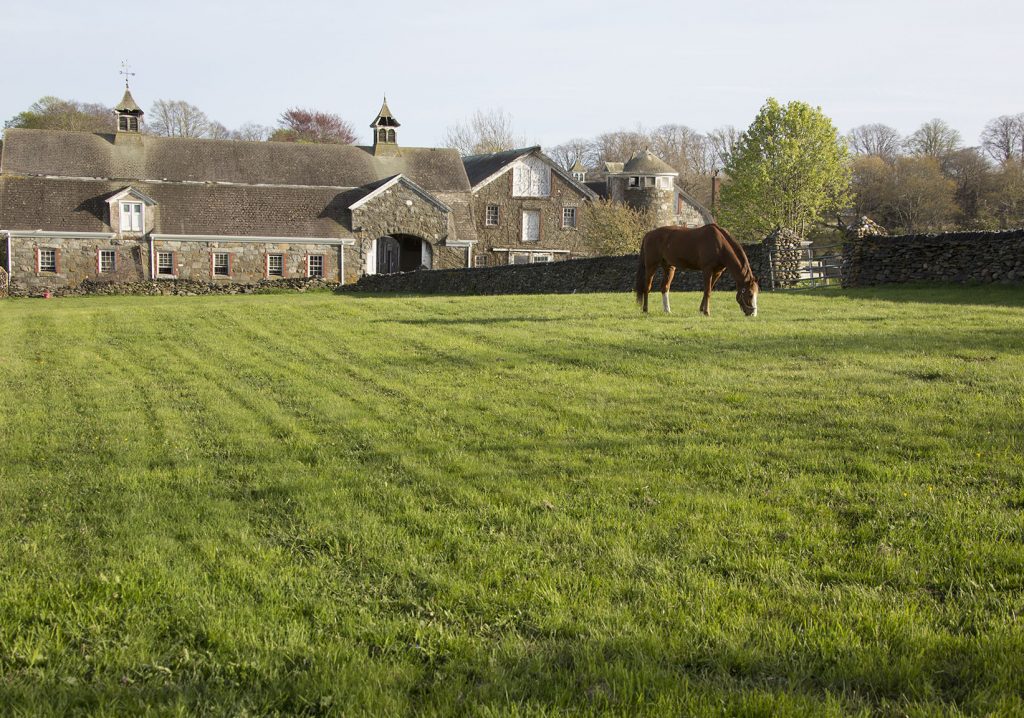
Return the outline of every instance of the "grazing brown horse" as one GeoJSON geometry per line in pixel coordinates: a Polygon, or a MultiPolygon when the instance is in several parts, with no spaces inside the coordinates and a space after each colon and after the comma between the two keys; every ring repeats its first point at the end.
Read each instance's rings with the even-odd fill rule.
{"type": "Polygon", "coordinates": [[[712,290],[724,271],[729,271],[738,288],[736,299],[746,316],[756,316],[759,287],[744,249],[724,229],[713,223],[697,228],[670,226],[658,228],[647,233],[642,240],[635,285],[636,301],[642,304],[644,313],[648,312],[648,298],[656,269],[662,266],[664,278],[661,287],[664,312],[670,313],[669,291],[676,269],[694,269],[704,273],[704,295],[700,307],[701,314],[710,315],[710,298],[712,290]]]}

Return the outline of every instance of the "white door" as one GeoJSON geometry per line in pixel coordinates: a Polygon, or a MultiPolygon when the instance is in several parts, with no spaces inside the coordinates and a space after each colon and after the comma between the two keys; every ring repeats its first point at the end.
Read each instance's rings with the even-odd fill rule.
{"type": "Polygon", "coordinates": [[[522,241],[540,241],[540,210],[523,210],[522,241]]]}
{"type": "Polygon", "coordinates": [[[365,268],[365,273],[369,275],[377,274],[377,240],[374,239],[370,241],[366,257],[365,268]]]}

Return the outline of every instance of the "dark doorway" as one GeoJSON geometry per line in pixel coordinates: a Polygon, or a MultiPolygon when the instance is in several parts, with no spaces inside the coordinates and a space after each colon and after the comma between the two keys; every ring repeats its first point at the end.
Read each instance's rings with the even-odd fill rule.
{"type": "Polygon", "coordinates": [[[430,243],[417,236],[402,234],[395,234],[379,238],[377,245],[377,271],[382,274],[413,271],[423,268],[432,269],[433,253],[430,243]]]}

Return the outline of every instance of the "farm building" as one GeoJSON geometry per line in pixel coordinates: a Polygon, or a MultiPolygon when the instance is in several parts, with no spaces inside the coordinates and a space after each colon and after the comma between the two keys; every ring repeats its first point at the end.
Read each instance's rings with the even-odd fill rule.
{"type": "MultiPolygon", "coordinates": [[[[453,149],[403,147],[399,141],[400,125],[385,101],[372,123],[372,145],[308,144],[160,137],[143,133],[143,113],[127,88],[116,108],[117,128],[114,134],[27,129],[7,129],[0,153],[0,258],[15,291],[30,293],[76,286],[85,280],[115,282],[186,279],[223,283],[244,283],[298,277],[321,277],[330,282],[351,282],[363,274],[555,261],[580,253],[581,205],[599,196],[578,175],[561,169],[537,147],[463,158],[453,149]]],[[[641,181],[626,201],[660,191],[666,180],[641,181]]],[[[636,169],[645,170],[652,163],[646,156],[636,169]]]]}

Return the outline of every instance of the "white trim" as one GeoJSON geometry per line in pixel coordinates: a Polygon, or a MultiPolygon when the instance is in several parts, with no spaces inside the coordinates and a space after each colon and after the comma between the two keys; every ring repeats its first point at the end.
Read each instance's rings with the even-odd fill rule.
{"type": "Polygon", "coordinates": [[[382,194],[395,185],[399,183],[404,184],[416,194],[426,201],[432,204],[444,212],[451,212],[450,208],[426,190],[402,174],[398,174],[373,191],[348,206],[349,211],[360,208],[371,200],[382,194]]]}
{"type": "Polygon", "coordinates": [[[470,248],[480,240],[447,240],[444,242],[444,246],[459,248],[470,248]]]}
{"type": "Polygon", "coordinates": [[[490,251],[499,252],[512,252],[535,253],[568,254],[571,254],[571,250],[536,248],[526,248],[518,247],[516,248],[491,248],[490,251]]]}
{"type": "Polygon", "coordinates": [[[147,195],[131,186],[128,186],[106,200],[108,204],[120,201],[127,195],[131,195],[136,199],[149,206],[153,206],[157,205],[157,202],[147,195]]]}
{"type": "Polygon", "coordinates": [[[74,232],[31,230],[4,230],[10,237],[27,238],[33,237],[44,238],[66,238],[71,239],[75,238],[88,239],[113,239],[117,237],[117,233],[81,232],[74,232]]]}
{"type": "Polygon", "coordinates": [[[158,241],[212,242],[253,243],[290,243],[336,245],[351,246],[355,244],[355,238],[345,238],[337,239],[302,237],[243,236],[223,235],[189,235],[151,234],[153,238],[158,241]]]}

